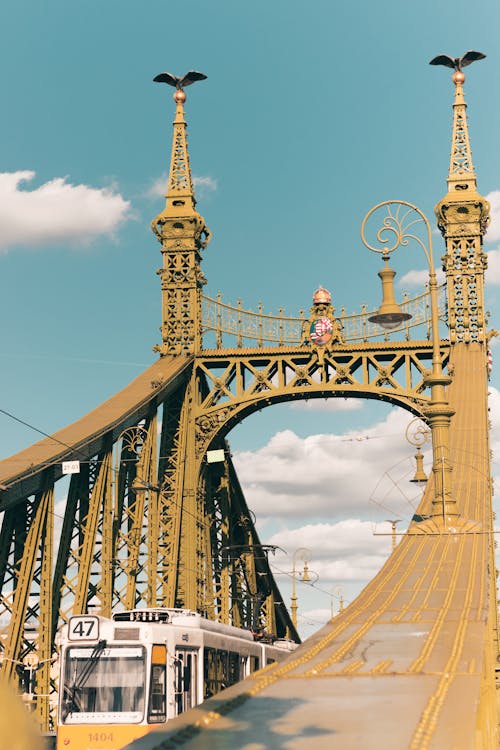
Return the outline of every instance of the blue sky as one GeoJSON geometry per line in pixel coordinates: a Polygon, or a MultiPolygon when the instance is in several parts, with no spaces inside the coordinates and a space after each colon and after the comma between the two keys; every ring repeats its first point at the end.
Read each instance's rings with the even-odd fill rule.
{"type": "MultiPolygon", "coordinates": [[[[18,0],[0,8],[0,87],[3,102],[0,132],[0,230],[1,408],[49,433],[72,422],[120,389],[155,359],[151,347],[159,341],[160,293],[157,271],[161,253],[148,225],[164,204],[153,188],[168,169],[173,109],[170,88],[152,83],[153,76],[164,69],[180,75],[190,69],[202,70],[209,78],[188,90],[187,113],[192,170],[199,179],[198,207],[215,236],[203,259],[209,295],[220,291],[228,303],[241,298],[250,310],[261,300],[266,311],[309,309],[312,292],[321,283],[332,292],[335,305],[355,313],[363,303],[379,303],[378,261],[360,243],[361,219],[374,203],[393,197],[415,202],[432,220],[434,204],[444,195],[449,156],[453,91],[449,71],[426,64],[437,53],[460,55],[470,48],[487,53],[487,59],[467,68],[466,92],[474,162],[482,194],[500,192],[500,101],[498,97],[500,7],[497,1],[433,0],[342,3],[336,0],[200,1],[182,5],[170,2],[18,0]]],[[[389,441],[410,417],[357,404],[343,410],[275,407],[252,417],[230,436],[252,504],[264,506],[269,486],[284,497],[280,513],[260,520],[263,537],[287,542],[289,570],[293,550],[324,534],[323,581],[328,592],[343,575],[348,599],[365,579],[350,580],[345,566],[366,571],[386,554],[388,538],[374,539],[371,562],[361,560],[369,542],[354,529],[356,558],[338,550],[335,571],[327,571],[328,539],[349,537],[345,527],[332,529],[334,523],[369,522],[360,496],[350,510],[327,496],[342,470],[311,493],[320,497],[311,516],[286,503],[286,490],[274,475],[266,488],[252,485],[252,475],[285,450],[309,455],[333,441],[357,451],[379,444],[387,457],[389,441]],[[353,436],[371,436],[364,444],[353,436]]],[[[0,452],[4,457],[36,441],[37,434],[0,414],[0,452]]],[[[493,230],[487,249],[491,251],[489,305],[498,326],[500,230],[493,230]]],[[[368,499],[391,466],[375,455],[363,489],[368,499]]],[[[399,277],[425,266],[417,251],[394,261],[399,277]]],[[[329,610],[329,596],[304,591],[309,610],[329,610]]],[[[443,247],[435,236],[436,262],[443,247]]]]}

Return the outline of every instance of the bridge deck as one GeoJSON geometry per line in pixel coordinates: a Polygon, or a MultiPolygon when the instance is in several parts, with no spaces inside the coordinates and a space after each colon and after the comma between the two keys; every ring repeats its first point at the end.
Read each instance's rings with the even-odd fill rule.
{"type": "MultiPolygon", "coordinates": [[[[452,422],[453,489],[461,517],[479,522],[477,530],[448,534],[415,532],[404,537],[382,569],[356,600],[285,661],[264,670],[170,723],[168,731],[153,732],[132,745],[137,750],[181,748],[188,750],[306,750],[358,750],[447,748],[459,750],[475,747],[477,715],[473,709],[479,698],[487,629],[489,584],[488,573],[490,503],[488,429],[484,352],[479,346],[462,344],[455,347],[451,356],[456,371],[449,395],[456,414],[452,422]]],[[[419,513],[430,511],[432,484],[430,480],[419,513]]]]}
{"type": "Polygon", "coordinates": [[[111,431],[117,434],[143,416],[153,401],[157,404],[161,403],[179,383],[179,378],[191,363],[192,358],[183,356],[161,358],[123,389],[98,407],[74,423],[39,441],[28,448],[0,461],[0,483],[9,489],[0,491],[0,512],[16,502],[17,498],[38,492],[40,483],[40,470],[48,466],[59,464],[64,460],[85,460],[85,457],[92,457],[99,450],[103,437],[111,431]]]}

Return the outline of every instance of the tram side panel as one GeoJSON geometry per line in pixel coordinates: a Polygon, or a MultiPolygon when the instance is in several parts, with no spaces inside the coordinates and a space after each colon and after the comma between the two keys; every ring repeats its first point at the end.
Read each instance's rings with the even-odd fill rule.
{"type": "Polygon", "coordinates": [[[95,615],[73,617],[60,633],[61,669],[57,740],[57,750],[118,750],[146,733],[239,681],[257,669],[288,654],[293,645],[285,643],[272,646],[255,641],[251,632],[206,620],[196,613],[184,610],[165,610],[155,609],[118,613],[112,620],[95,615]]]}

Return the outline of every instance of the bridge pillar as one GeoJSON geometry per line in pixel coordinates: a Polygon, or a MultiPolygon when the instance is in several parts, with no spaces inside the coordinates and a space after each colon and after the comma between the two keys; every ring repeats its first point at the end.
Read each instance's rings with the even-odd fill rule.
{"type": "Polygon", "coordinates": [[[425,411],[425,416],[431,430],[432,437],[434,493],[432,503],[432,517],[436,520],[440,519],[445,525],[460,515],[452,491],[452,467],[450,457],[450,425],[454,410],[450,408],[447,398],[445,387],[451,383],[451,377],[441,374],[431,374],[426,379],[426,384],[431,387],[431,403],[425,411]]]}

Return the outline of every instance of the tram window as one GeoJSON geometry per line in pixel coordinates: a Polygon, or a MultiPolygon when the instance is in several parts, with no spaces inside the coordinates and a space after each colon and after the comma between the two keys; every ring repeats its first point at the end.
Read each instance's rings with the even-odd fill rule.
{"type": "Polygon", "coordinates": [[[247,658],[243,656],[239,655],[239,671],[238,682],[246,677],[246,668],[247,658]]]}
{"type": "Polygon", "coordinates": [[[276,659],[269,657],[266,660],[266,665],[268,665],[272,664],[276,662],[276,659]]]}
{"type": "Polygon", "coordinates": [[[177,716],[197,704],[197,654],[195,650],[178,648],[176,650],[175,665],[176,675],[175,680],[176,710],[177,716]]]}
{"type": "Polygon", "coordinates": [[[239,654],[232,652],[228,652],[227,663],[227,686],[233,685],[238,682],[241,678],[241,662],[239,654]]]}
{"type": "Polygon", "coordinates": [[[153,665],[151,673],[151,683],[148,719],[148,723],[158,723],[166,721],[166,670],[165,665],[153,665]]]}
{"type": "Polygon", "coordinates": [[[148,713],[148,723],[161,723],[166,721],[166,650],[165,646],[159,645],[154,645],[152,651],[152,661],[150,687],[150,695],[148,713]]]}
{"type": "Polygon", "coordinates": [[[78,647],[67,649],[64,669],[62,713],[63,721],[70,723],[74,721],[74,716],[79,713],[98,713],[117,712],[129,714],[128,721],[137,721],[144,709],[144,649],[128,647],[108,648],[97,658],[93,657],[91,648],[78,647]]]}
{"type": "Polygon", "coordinates": [[[259,668],[259,657],[255,656],[250,656],[250,673],[252,673],[258,670],[259,668]]]}
{"type": "Polygon", "coordinates": [[[204,653],[204,697],[205,699],[238,682],[242,676],[242,661],[239,654],[235,652],[231,652],[207,647],[204,653]]]}

